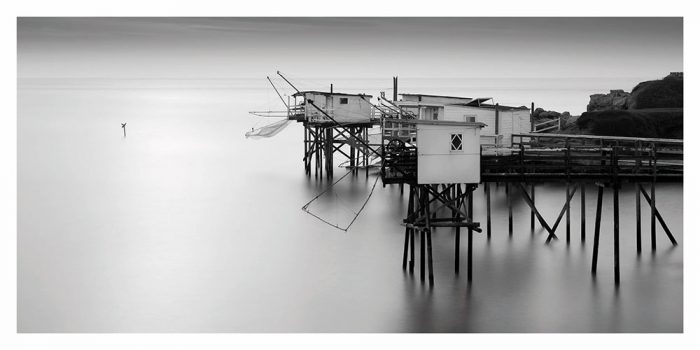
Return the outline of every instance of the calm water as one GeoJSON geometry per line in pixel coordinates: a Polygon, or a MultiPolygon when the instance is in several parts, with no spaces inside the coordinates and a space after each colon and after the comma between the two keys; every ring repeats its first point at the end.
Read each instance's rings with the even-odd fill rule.
{"type": "MultiPolygon", "coordinates": [[[[587,190],[588,230],[585,245],[579,240],[579,203],[577,194],[572,210],[572,242],[568,247],[563,239],[546,246],[543,230],[529,231],[529,210],[521,199],[514,200],[515,234],[508,238],[504,187],[493,193],[494,231],[490,242],[481,233],[475,236],[473,285],[468,288],[465,275],[453,275],[454,232],[439,229],[434,236],[435,286],[432,290],[401,270],[403,230],[399,224],[407,203],[396,187],[378,185],[365,210],[347,233],[332,228],[299,209],[329,184],[305,178],[302,163],[302,127],[294,124],[272,139],[248,140],[242,135],[253,126],[268,122],[249,116],[247,110],[278,109],[281,105],[264,81],[111,81],[97,80],[20,80],[18,103],[18,327],[21,332],[595,332],[682,332],[683,264],[682,185],[661,185],[657,193],[659,208],[680,245],[674,249],[660,228],[656,255],[649,253],[649,209],[644,206],[644,255],[635,256],[634,193],[627,187],[621,194],[621,253],[622,285],[617,294],[613,285],[611,193],[605,201],[598,279],[590,276],[595,189],[587,190]],[[127,138],[122,137],[121,122],[127,122],[127,138]]],[[[577,113],[585,109],[589,93],[617,88],[630,89],[638,79],[533,81],[424,81],[407,79],[399,82],[405,90],[499,97],[502,104],[536,104],[577,113]]],[[[310,208],[330,220],[345,223],[367,194],[376,177],[348,177],[310,208]]],[[[555,184],[538,187],[537,201],[546,218],[552,222],[564,201],[563,187],[555,184]]],[[[336,90],[389,93],[389,81],[336,81],[336,90]]],[[[484,192],[478,188],[475,200],[476,218],[485,223],[484,192]]],[[[303,89],[319,82],[298,80],[303,89]]],[[[557,233],[564,238],[563,224],[557,233]]]]}

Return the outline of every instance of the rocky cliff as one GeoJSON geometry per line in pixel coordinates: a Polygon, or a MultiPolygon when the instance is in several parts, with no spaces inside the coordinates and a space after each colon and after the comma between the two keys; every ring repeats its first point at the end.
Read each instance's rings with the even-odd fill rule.
{"type": "Polygon", "coordinates": [[[594,111],[613,110],[621,110],[628,109],[628,105],[631,94],[622,90],[611,90],[609,94],[594,94],[590,96],[590,101],[587,107],[588,112],[594,111]]]}

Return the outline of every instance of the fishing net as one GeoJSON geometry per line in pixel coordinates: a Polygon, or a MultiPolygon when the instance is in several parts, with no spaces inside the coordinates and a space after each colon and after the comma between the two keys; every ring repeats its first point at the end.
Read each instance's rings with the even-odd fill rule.
{"type": "Polygon", "coordinates": [[[287,127],[292,120],[285,119],[274,123],[257,128],[253,128],[252,130],[245,133],[246,138],[266,138],[273,137],[287,127]]]}
{"type": "Polygon", "coordinates": [[[336,181],[303,206],[302,210],[318,219],[328,225],[342,231],[347,231],[359,216],[364,209],[372,195],[380,177],[378,175],[373,181],[363,176],[348,176],[353,172],[350,171],[336,181]]]}

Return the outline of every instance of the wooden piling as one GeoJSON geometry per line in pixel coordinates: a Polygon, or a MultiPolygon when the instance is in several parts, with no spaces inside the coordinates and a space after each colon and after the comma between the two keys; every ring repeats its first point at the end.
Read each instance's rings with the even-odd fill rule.
{"type": "Polygon", "coordinates": [[[510,187],[510,183],[506,181],[506,193],[508,209],[508,230],[509,237],[512,237],[513,233],[513,222],[512,209],[512,205],[511,194],[509,189],[510,187]]]}
{"type": "MultiPolygon", "coordinates": [[[[460,230],[461,228],[459,226],[455,228],[455,259],[454,266],[455,274],[459,274],[460,247],[460,238],[461,234],[460,230]]],[[[461,186],[462,185],[458,184],[456,189],[455,196],[457,198],[461,198],[462,194],[461,190],[461,186]]],[[[458,216],[453,210],[453,220],[458,216]]],[[[460,201],[458,200],[456,207],[459,208],[460,206],[460,201]]]]}
{"type": "Polygon", "coordinates": [[[582,182],[580,185],[580,197],[581,203],[580,201],[581,211],[581,229],[580,234],[582,243],[583,242],[585,242],[586,230],[586,218],[585,189],[586,188],[585,183],[582,182]]]}
{"type": "Polygon", "coordinates": [[[636,188],[635,200],[636,208],[636,247],[637,255],[641,254],[642,247],[641,228],[641,205],[640,196],[641,188],[640,184],[636,184],[635,188],[636,188]]]}
{"type": "MultiPolygon", "coordinates": [[[[424,231],[426,231],[427,239],[428,261],[428,272],[429,286],[433,287],[434,283],[433,267],[432,250],[432,241],[431,239],[432,233],[428,222],[428,228],[424,231]]],[[[427,219],[428,221],[429,223],[429,219],[427,219]]]]}
{"type": "MultiPolygon", "coordinates": [[[[675,247],[677,244],[677,242],[673,236],[670,230],[666,224],[663,218],[660,214],[657,208],[654,208],[653,215],[655,215],[659,223],[662,227],[670,241],[675,247]]],[[[641,187],[641,192],[644,196],[647,201],[650,205],[651,207],[652,200],[649,195],[643,187],[641,187]]]]}
{"type": "Polygon", "coordinates": [[[485,183],[486,199],[487,221],[487,240],[491,240],[491,211],[490,188],[490,184],[491,183],[487,182],[485,183]]]}
{"type": "MultiPolygon", "coordinates": [[[[414,270],[415,260],[415,235],[416,233],[414,229],[410,229],[410,253],[409,270],[409,274],[413,274],[414,270]]],[[[415,201],[416,192],[415,187],[413,190],[413,194],[414,198],[411,199],[415,201]]]]}
{"type": "MultiPolygon", "coordinates": [[[[534,233],[535,225],[535,214],[534,210],[531,209],[530,218],[531,233],[535,234],[534,233]]],[[[535,187],[534,183],[530,185],[530,187],[531,199],[534,205],[535,201],[535,187]]],[[[533,105],[534,107],[534,102],[533,105]]]]}
{"type": "MultiPolygon", "coordinates": [[[[407,226],[405,230],[405,238],[403,255],[402,268],[405,270],[407,266],[408,252],[409,242],[412,229],[407,226]]],[[[412,216],[414,207],[413,204],[413,185],[409,190],[410,193],[409,198],[407,213],[407,217],[412,216]]]]}
{"type": "Polygon", "coordinates": [[[656,178],[656,148],[655,144],[652,144],[652,159],[653,164],[652,168],[652,172],[651,193],[651,248],[652,252],[656,252],[656,216],[654,215],[656,208],[655,192],[656,178]]]}
{"type": "Polygon", "coordinates": [[[600,232],[600,224],[602,212],[602,208],[603,194],[604,188],[602,185],[598,185],[598,191],[596,212],[595,223],[594,236],[593,251],[591,272],[594,276],[597,272],[597,265],[599,244],[600,232]]]}
{"type": "MultiPolygon", "coordinates": [[[[472,275],[473,249],[473,229],[469,226],[467,231],[468,237],[468,245],[467,268],[468,268],[467,279],[468,283],[471,283],[472,279],[472,275]]],[[[473,187],[466,189],[469,191],[468,195],[468,199],[467,220],[470,224],[473,220],[473,187]]]]}
{"type": "Polygon", "coordinates": [[[613,200],[614,206],[613,210],[614,224],[613,232],[614,238],[614,275],[615,285],[619,287],[620,281],[619,251],[619,184],[614,184],[614,195],[613,200]]]}
{"type": "MultiPolygon", "coordinates": [[[[349,163],[351,170],[353,174],[357,174],[356,152],[355,148],[352,142],[350,142],[349,145],[350,146],[349,163]]],[[[360,137],[357,132],[360,131],[356,128],[350,128],[349,132],[354,138],[360,137]]]]}
{"type": "Polygon", "coordinates": [[[567,180],[566,189],[566,196],[567,200],[566,205],[566,240],[567,246],[570,242],[570,201],[568,200],[570,193],[570,184],[567,180]]]}
{"type": "Polygon", "coordinates": [[[425,279],[425,234],[426,234],[425,230],[421,229],[420,232],[420,279],[422,283],[425,279]]]}

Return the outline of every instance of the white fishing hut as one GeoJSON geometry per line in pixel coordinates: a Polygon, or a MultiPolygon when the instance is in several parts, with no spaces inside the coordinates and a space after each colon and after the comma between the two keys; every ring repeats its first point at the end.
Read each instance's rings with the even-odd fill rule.
{"type": "Polygon", "coordinates": [[[370,102],[372,95],[339,93],[315,91],[301,91],[293,95],[295,103],[290,108],[290,119],[322,124],[327,123],[331,124],[333,123],[323,112],[327,113],[337,122],[343,124],[360,124],[371,123],[374,111],[373,106],[370,102]]]}
{"type": "Polygon", "coordinates": [[[511,147],[511,134],[524,133],[529,133],[532,129],[530,108],[524,107],[513,107],[487,104],[493,98],[475,98],[448,96],[404,93],[401,100],[394,102],[403,109],[413,112],[419,120],[465,122],[477,122],[485,124],[480,137],[480,144],[494,144],[498,146],[511,147]]]}
{"type": "Polygon", "coordinates": [[[474,184],[480,182],[480,137],[481,129],[486,125],[478,122],[464,122],[429,120],[409,120],[405,122],[414,126],[416,131],[415,143],[416,149],[416,184],[440,184],[465,183],[474,184]]]}

